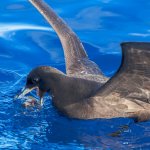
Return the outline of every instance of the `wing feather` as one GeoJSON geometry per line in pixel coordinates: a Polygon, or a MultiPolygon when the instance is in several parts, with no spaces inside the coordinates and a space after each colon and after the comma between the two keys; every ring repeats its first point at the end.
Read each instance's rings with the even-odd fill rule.
{"type": "Polygon", "coordinates": [[[122,48],[122,54],[123,52],[122,59],[122,64],[120,68],[116,74],[104,85],[101,88],[96,95],[100,97],[104,100],[105,98],[114,99],[122,99],[135,100],[139,100],[148,103],[150,103],[150,43],[136,42],[131,42],[127,43],[123,43],[121,44],[122,48]]]}
{"type": "Polygon", "coordinates": [[[67,25],[52,9],[52,8],[45,3],[44,0],[29,0],[33,5],[33,6],[37,8],[37,9],[41,14],[48,22],[53,28],[56,32],[62,44],[64,51],[66,66],[66,71],[68,75],[72,75],[77,74],[83,75],[88,74],[99,75],[103,77],[103,75],[101,71],[97,65],[89,59],[83,46],[80,40],[77,36],[67,25]]]}

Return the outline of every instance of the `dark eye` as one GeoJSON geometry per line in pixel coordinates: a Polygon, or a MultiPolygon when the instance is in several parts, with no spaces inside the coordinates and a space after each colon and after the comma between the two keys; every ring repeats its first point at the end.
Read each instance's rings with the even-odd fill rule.
{"type": "Polygon", "coordinates": [[[32,79],[32,82],[35,84],[39,82],[39,78],[36,77],[32,79]]]}
{"type": "Polygon", "coordinates": [[[39,78],[35,77],[36,78],[28,78],[27,80],[27,84],[31,85],[36,84],[39,82],[39,78]]]}

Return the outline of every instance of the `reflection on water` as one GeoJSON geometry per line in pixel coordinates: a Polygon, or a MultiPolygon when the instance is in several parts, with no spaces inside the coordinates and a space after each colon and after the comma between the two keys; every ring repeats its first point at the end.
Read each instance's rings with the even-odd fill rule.
{"type": "MultiPolygon", "coordinates": [[[[25,77],[31,69],[39,65],[49,65],[57,68],[65,72],[64,56],[60,42],[57,36],[53,30],[35,9],[26,0],[14,0],[12,4],[11,0],[1,1],[0,10],[0,82],[0,149],[40,149],[44,150],[49,149],[65,149],[69,150],[76,149],[96,150],[111,149],[149,149],[150,147],[149,139],[150,135],[150,122],[135,124],[132,120],[119,118],[107,120],[103,119],[89,120],[80,120],[70,119],[63,115],[55,109],[51,103],[51,99],[46,95],[44,108],[41,110],[25,109],[21,106],[22,102],[13,98],[25,84],[25,77]],[[121,125],[129,125],[129,128],[120,131],[119,136],[113,137],[110,135],[120,130],[121,125]]],[[[67,22],[76,32],[83,42],[84,45],[90,58],[98,64],[106,76],[111,76],[115,73],[119,66],[121,61],[121,52],[119,44],[123,41],[150,41],[150,30],[149,25],[150,15],[150,2],[147,0],[128,0],[124,1],[116,0],[87,0],[82,2],[77,0],[65,0],[63,1],[57,0],[46,1],[54,7],[58,14],[62,16],[67,22]]]]}

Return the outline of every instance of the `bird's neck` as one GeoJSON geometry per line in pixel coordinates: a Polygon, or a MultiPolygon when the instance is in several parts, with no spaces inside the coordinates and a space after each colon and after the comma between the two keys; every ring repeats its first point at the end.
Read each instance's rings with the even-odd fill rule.
{"type": "Polygon", "coordinates": [[[50,84],[51,88],[50,89],[52,97],[54,104],[59,105],[68,105],[80,102],[86,99],[87,99],[95,94],[100,87],[101,86],[98,82],[92,81],[87,80],[79,78],[69,77],[61,74],[53,77],[53,79],[50,84]]]}

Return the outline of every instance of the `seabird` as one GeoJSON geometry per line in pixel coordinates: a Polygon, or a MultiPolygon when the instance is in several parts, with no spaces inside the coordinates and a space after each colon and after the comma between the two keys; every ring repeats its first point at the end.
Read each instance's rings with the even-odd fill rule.
{"type": "Polygon", "coordinates": [[[54,68],[47,66],[41,66],[34,69],[28,74],[25,88],[22,92],[17,98],[20,98],[28,93],[34,89],[37,89],[39,97],[40,97],[41,105],[43,104],[42,99],[45,93],[48,92],[52,97],[52,101],[56,108],[68,116],[72,118],[84,119],[105,118],[125,117],[134,118],[138,121],[144,121],[150,119],[150,43],[142,42],[127,42],[121,44],[122,50],[122,62],[120,67],[115,75],[110,79],[105,76],[97,65],[89,59],[83,46],[80,40],[77,36],[57,14],[53,11],[51,7],[46,4],[43,0],[29,0],[33,5],[44,17],[53,28],[56,32],[60,40],[63,47],[65,57],[66,69],[66,74],[54,68]]]}

